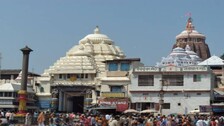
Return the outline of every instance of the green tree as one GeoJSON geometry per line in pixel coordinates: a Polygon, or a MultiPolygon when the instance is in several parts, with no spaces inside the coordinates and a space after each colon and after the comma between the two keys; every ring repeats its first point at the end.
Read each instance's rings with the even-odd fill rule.
{"type": "Polygon", "coordinates": [[[224,52],[220,57],[220,58],[224,60],[224,52]]]}

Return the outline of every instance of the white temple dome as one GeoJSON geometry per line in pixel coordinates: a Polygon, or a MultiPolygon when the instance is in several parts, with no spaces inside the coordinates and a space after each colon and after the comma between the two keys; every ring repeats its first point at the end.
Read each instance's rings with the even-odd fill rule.
{"type": "Polygon", "coordinates": [[[89,41],[93,43],[93,44],[97,44],[102,42],[103,41],[108,44],[113,44],[113,41],[106,35],[100,33],[100,30],[98,26],[94,29],[94,33],[92,34],[90,34],[86,36],[78,42],[81,44],[84,44],[88,42],[89,41]]]}
{"type": "Polygon", "coordinates": [[[186,25],[186,29],[180,33],[180,34],[176,36],[176,39],[185,38],[198,38],[205,39],[206,38],[205,35],[202,34],[195,30],[195,28],[192,23],[192,19],[191,16],[188,20],[186,25]]]}
{"type": "Polygon", "coordinates": [[[191,37],[201,38],[205,39],[205,35],[202,34],[195,30],[191,30],[193,31],[189,33],[187,30],[182,31],[178,36],[177,34],[176,39],[182,38],[186,38],[191,37]]]}
{"type": "Polygon", "coordinates": [[[67,51],[65,56],[60,58],[60,59],[53,64],[49,69],[45,70],[44,74],[42,75],[54,74],[59,73],[57,74],[69,72],[70,73],[78,73],[82,72],[86,73],[90,72],[91,73],[96,73],[97,71],[97,76],[102,76],[104,75],[106,65],[105,65],[104,61],[107,60],[120,59],[125,58],[125,56],[123,52],[118,46],[114,45],[114,42],[105,35],[100,33],[99,27],[95,27],[94,34],[90,34],[88,35],[84,38],[79,41],[79,44],[75,45],[69,50],[67,51]]]}

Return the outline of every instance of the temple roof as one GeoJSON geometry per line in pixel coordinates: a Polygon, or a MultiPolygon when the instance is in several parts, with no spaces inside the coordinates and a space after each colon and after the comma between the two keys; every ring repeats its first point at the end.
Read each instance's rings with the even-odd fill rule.
{"type": "Polygon", "coordinates": [[[223,60],[219,57],[214,55],[209,58],[198,64],[199,65],[203,65],[216,66],[224,65],[224,60],[223,60]]]}
{"type": "Polygon", "coordinates": [[[105,71],[105,63],[103,63],[103,61],[117,59],[121,59],[125,58],[125,56],[123,52],[118,46],[114,45],[114,43],[109,37],[105,35],[100,33],[100,30],[98,26],[94,29],[94,34],[89,34],[79,41],[79,44],[78,44],[74,46],[68,51],[64,57],[62,57],[53,64],[49,69],[45,70],[44,74],[48,76],[49,73],[55,74],[70,73],[96,73],[100,71],[102,72],[105,71]]]}
{"type": "Polygon", "coordinates": [[[197,55],[195,52],[191,51],[191,48],[188,46],[186,46],[186,49],[180,48],[182,47],[177,47],[172,50],[172,51],[167,57],[163,57],[160,63],[156,63],[158,64],[156,66],[160,67],[163,66],[167,66],[171,65],[176,66],[182,66],[195,65],[202,61],[197,55]]]}
{"type": "MultiPolygon", "coordinates": [[[[19,83],[7,83],[0,85],[0,91],[2,92],[6,91],[4,92],[15,92],[20,90],[21,84],[19,83]]],[[[34,93],[34,91],[32,87],[28,86],[27,87],[27,92],[30,93],[34,93]]]]}

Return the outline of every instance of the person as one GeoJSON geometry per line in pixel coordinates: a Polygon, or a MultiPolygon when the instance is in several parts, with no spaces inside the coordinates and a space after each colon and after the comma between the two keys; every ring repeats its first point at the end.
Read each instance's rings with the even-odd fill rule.
{"type": "Polygon", "coordinates": [[[117,116],[113,117],[109,120],[109,126],[119,126],[118,123],[119,117],[117,116]]]}
{"type": "Polygon", "coordinates": [[[9,116],[10,118],[11,112],[9,111],[7,111],[5,115],[5,116],[7,120],[8,122],[9,120],[9,116]]]}
{"type": "Polygon", "coordinates": [[[95,115],[92,115],[91,118],[91,123],[90,121],[91,126],[95,126],[96,124],[96,122],[95,115]]]}
{"type": "Polygon", "coordinates": [[[38,112],[36,110],[33,114],[33,124],[37,124],[37,122],[38,112]]]}
{"type": "Polygon", "coordinates": [[[31,114],[28,112],[25,117],[25,126],[31,126],[32,120],[31,114]]]}
{"type": "Polygon", "coordinates": [[[9,124],[14,124],[15,123],[14,120],[15,113],[13,112],[12,111],[9,117],[9,124]]]}
{"type": "Polygon", "coordinates": [[[38,115],[37,122],[38,122],[38,126],[45,126],[44,121],[45,121],[45,117],[44,112],[42,112],[38,115]]]}

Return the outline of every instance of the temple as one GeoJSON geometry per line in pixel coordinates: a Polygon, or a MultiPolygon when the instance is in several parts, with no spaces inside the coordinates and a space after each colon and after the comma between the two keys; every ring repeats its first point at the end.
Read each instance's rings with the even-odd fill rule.
{"type": "Polygon", "coordinates": [[[74,46],[68,51],[64,57],[62,57],[46,70],[45,71],[40,79],[41,86],[37,92],[40,101],[40,105],[41,109],[45,109],[52,108],[57,111],[78,112],[83,112],[87,106],[89,106],[93,103],[97,103],[97,95],[98,97],[101,90],[101,78],[106,76],[106,66],[104,61],[108,60],[119,59],[123,59],[125,56],[122,50],[118,46],[114,45],[114,43],[109,37],[105,35],[100,33],[98,25],[95,29],[93,34],[89,34],[79,41],[79,44],[74,46]]]}

